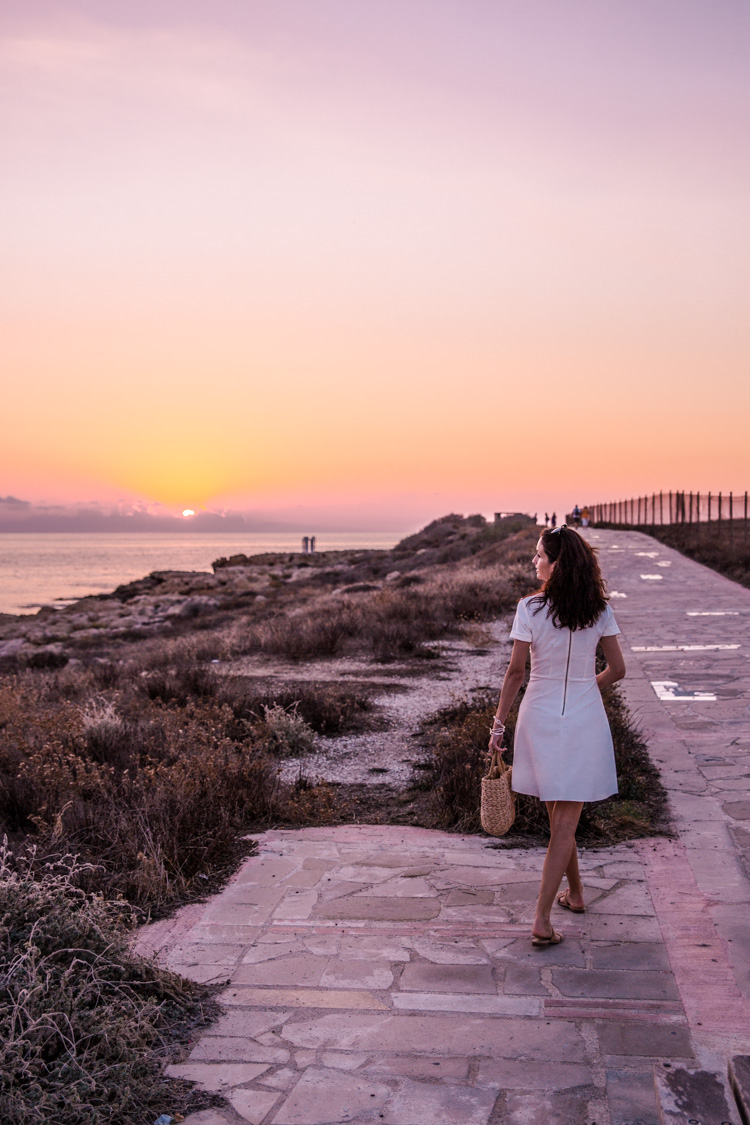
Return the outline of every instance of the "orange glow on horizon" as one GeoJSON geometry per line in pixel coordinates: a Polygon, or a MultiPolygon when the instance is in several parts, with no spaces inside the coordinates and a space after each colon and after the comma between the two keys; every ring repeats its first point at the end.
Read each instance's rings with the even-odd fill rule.
{"type": "Polygon", "coordinates": [[[173,0],[160,0],[120,21],[117,0],[109,12],[75,19],[11,5],[0,51],[8,75],[0,110],[7,143],[1,317],[4,373],[0,496],[161,506],[176,514],[207,509],[347,509],[387,523],[387,513],[553,508],[670,488],[745,489],[750,478],[745,421],[750,413],[750,329],[744,306],[750,279],[746,122],[750,107],[746,15],[738,0],[728,0],[721,21],[696,4],[684,9],[678,36],[665,12],[613,0],[584,23],[550,0],[536,6],[471,5],[413,0],[393,22],[375,1],[330,0],[328,19],[305,0],[290,0],[292,20],[272,6],[223,6],[197,13],[173,0]]]}

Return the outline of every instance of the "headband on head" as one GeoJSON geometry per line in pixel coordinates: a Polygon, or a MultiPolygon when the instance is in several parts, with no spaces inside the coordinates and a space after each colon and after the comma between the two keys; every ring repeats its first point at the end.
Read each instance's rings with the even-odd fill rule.
{"type": "Polygon", "coordinates": [[[550,534],[560,533],[563,529],[567,529],[567,524],[563,523],[563,524],[556,527],[551,530],[550,534]]]}

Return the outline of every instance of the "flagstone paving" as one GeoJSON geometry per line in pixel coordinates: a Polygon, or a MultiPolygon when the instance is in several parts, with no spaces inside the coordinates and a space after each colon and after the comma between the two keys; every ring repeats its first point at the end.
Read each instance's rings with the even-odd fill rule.
{"type": "Polygon", "coordinates": [[[589,910],[582,916],[556,909],[555,923],[566,935],[561,946],[532,950],[529,933],[542,858],[540,850],[512,849],[487,839],[405,827],[355,826],[267,832],[258,837],[259,849],[219,896],[141,931],[140,945],[189,978],[223,984],[224,1013],[169,1072],[225,1094],[230,1106],[190,1115],[189,1125],[337,1125],[342,1122],[394,1125],[658,1125],[654,1071],[702,1067],[725,1079],[730,1056],[750,1053],[750,885],[747,868],[750,845],[750,669],[747,663],[750,593],[636,532],[587,532],[601,551],[628,662],[625,696],[641,721],[667,788],[678,835],[581,853],[589,910]],[[653,646],[724,644],[740,648],[653,651],[653,646]],[[666,681],[677,685],[667,700],[651,684],[666,681]],[[644,580],[645,564],[660,567],[661,581],[644,580]]]}

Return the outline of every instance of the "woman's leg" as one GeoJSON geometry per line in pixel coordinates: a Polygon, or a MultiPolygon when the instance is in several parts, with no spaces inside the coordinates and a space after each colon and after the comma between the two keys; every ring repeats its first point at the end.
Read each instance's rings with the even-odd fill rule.
{"type": "MultiPolygon", "coordinates": [[[[568,883],[567,892],[568,902],[574,907],[585,907],[583,887],[579,869],[577,846],[574,840],[569,860],[564,873],[568,883]]],[[[546,802],[551,827],[552,817],[555,802],[546,802]]]]}
{"type": "Polygon", "coordinates": [[[552,905],[564,875],[570,866],[574,863],[574,879],[576,875],[580,886],[580,878],[575,850],[575,834],[582,808],[583,802],[557,801],[548,805],[551,836],[545,859],[533,928],[531,932],[540,937],[549,937],[553,930],[550,918],[552,905]]]}

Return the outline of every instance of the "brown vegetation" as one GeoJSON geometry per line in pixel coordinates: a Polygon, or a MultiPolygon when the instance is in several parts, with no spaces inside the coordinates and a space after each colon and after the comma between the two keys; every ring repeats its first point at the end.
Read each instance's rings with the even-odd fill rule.
{"type": "Polygon", "coordinates": [[[35,870],[32,856],[19,860],[5,848],[0,850],[0,1120],[6,1125],[144,1125],[166,1111],[187,1113],[217,1101],[183,1082],[163,1078],[164,1066],[197,1029],[215,1017],[217,1006],[206,990],[129,953],[128,933],[137,919],[124,902],[108,902],[84,892],[79,885],[90,873],[70,857],[63,857],[55,864],[35,870]]]}

